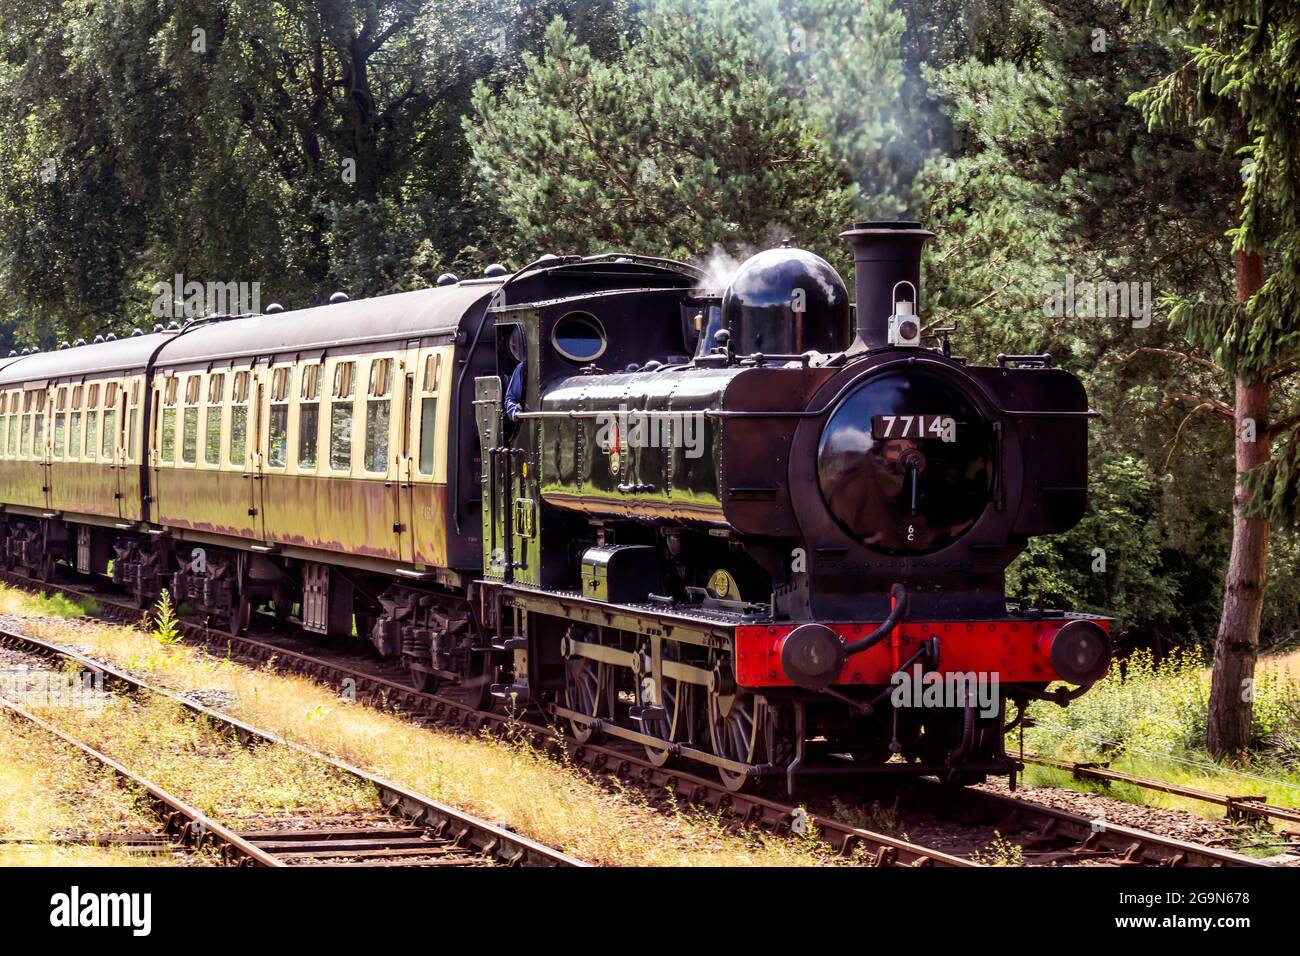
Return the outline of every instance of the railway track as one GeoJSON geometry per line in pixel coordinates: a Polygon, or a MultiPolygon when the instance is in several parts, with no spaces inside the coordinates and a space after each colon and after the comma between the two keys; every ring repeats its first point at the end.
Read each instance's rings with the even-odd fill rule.
{"type": "Polygon", "coordinates": [[[1079,762],[1066,761],[1027,752],[1019,757],[1025,763],[1069,771],[1075,779],[1111,783],[1121,783],[1222,807],[1228,820],[1277,821],[1300,825],[1300,810],[1267,804],[1265,796],[1257,795],[1228,796],[1198,788],[1177,785],[1149,778],[1145,778],[1110,769],[1107,761],[1079,762]]]}
{"type": "Polygon", "coordinates": [[[233,732],[242,743],[256,741],[291,748],[375,788],[385,812],[316,818],[251,818],[234,825],[211,818],[168,791],[12,701],[0,696],[0,705],[66,743],[147,794],[151,809],[181,846],[197,849],[210,845],[218,849],[222,862],[275,867],[294,865],[469,866],[586,866],[579,860],[367,772],[261,730],[74,651],[31,637],[0,629],[0,645],[50,660],[74,662],[80,669],[102,676],[105,688],[129,694],[146,693],[166,697],[218,727],[233,732]]]}
{"type": "MultiPolygon", "coordinates": [[[[831,816],[755,794],[731,791],[717,781],[651,762],[625,750],[571,740],[549,725],[528,724],[538,743],[563,748],[573,762],[653,791],[665,792],[741,823],[779,833],[803,835],[814,831],[840,855],[858,855],[874,866],[975,866],[970,860],[845,823],[831,816]]],[[[1027,843],[1045,850],[1031,850],[1037,863],[1091,862],[1130,866],[1163,866],[1256,867],[1270,864],[1229,850],[1189,843],[1159,834],[1106,823],[1014,797],[965,788],[958,790],[930,781],[919,781],[914,789],[923,804],[950,818],[978,818],[1027,833],[1027,843]]],[[[488,728],[503,732],[518,732],[518,715],[478,710],[448,698],[415,690],[395,676],[292,649],[264,635],[235,637],[188,620],[181,625],[186,636],[224,653],[337,686],[351,686],[359,700],[395,709],[441,727],[472,733],[488,728]]],[[[108,618],[129,623],[138,622],[141,611],[128,602],[82,588],[33,582],[12,573],[0,573],[0,580],[30,590],[56,590],[72,596],[95,598],[108,618]]],[[[66,654],[62,649],[47,645],[55,653],[66,654]]],[[[86,659],[87,666],[104,666],[86,659]]]]}

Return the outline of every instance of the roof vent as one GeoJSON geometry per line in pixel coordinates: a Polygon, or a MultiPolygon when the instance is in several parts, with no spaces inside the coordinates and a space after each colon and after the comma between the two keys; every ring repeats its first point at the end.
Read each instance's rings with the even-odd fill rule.
{"type": "Polygon", "coordinates": [[[18,350],[13,350],[11,349],[9,353],[9,357],[14,357],[20,354],[16,351],[18,350]]]}
{"type": "Polygon", "coordinates": [[[83,346],[87,344],[85,338],[80,338],[73,344],[78,347],[83,346]]]}
{"type": "Polygon", "coordinates": [[[277,314],[284,311],[284,307],[279,303],[272,303],[267,306],[264,314],[277,314]]]}
{"type": "Polygon", "coordinates": [[[60,350],[64,350],[70,348],[70,343],[66,340],[64,340],[59,343],[58,348],[60,350]]]}
{"type": "Polygon", "coordinates": [[[495,277],[507,274],[508,271],[505,266],[499,263],[491,263],[483,271],[483,277],[495,277]]]}
{"type": "Polygon", "coordinates": [[[340,304],[349,301],[349,298],[347,294],[341,291],[337,291],[331,295],[329,301],[330,304],[340,304]]]}
{"type": "Polygon", "coordinates": [[[166,331],[171,332],[180,332],[180,325],[174,322],[167,325],[166,331]]]}
{"type": "Polygon", "coordinates": [[[457,276],[451,273],[442,273],[436,281],[436,287],[442,287],[457,284],[459,280],[457,276]]]}
{"type": "Polygon", "coordinates": [[[132,329],[131,333],[131,337],[138,337],[144,334],[140,328],[137,327],[132,329]]]}
{"type": "Polygon", "coordinates": [[[116,341],[116,337],[115,333],[109,332],[105,337],[105,341],[116,341]]]}
{"type": "Polygon", "coordinates": [[[93,340],[95,344],[99,344],[105,341],[103,334],[97,334],[93,340]]]}

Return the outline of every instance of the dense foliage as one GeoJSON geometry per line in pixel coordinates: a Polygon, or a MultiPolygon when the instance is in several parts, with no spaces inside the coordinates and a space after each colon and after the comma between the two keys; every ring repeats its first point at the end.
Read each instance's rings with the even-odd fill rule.
{"type": "MultiPolygon", "coordinates": [[[[1084,378],[1102,419],[1092,428],[1097,474],[1090,517],[1070,534],[1034,543],[1011,571],[1010,589],[1118,615],[1128,643],[1207,645],[1214,638],[1230,537],[1234,473],[1231,365],[1286,362],[1255,333],[1238,336],[1222,324],[1234,289],[1234,243],[1266,247],[1273,276],[1255,310],[1271,331],[1296,314],[1294,231],[1295,204],[1284,193],[1300,168],[1290,124],[1186,121],[1190,97],[1222,120],[1223,83],[1243,81],[1240,101],[1276,107],[1287,88],[1212,41],[1215,23],[1178,23],[1173,4],[1131,10],[1118,0],[510,0],[97,0],[93,3],[0,0],[0,111],[0,345],[54,345],[59,339],[152,324],[153,284],[173,278],[260,282],[262,303],[315,304],[337,289],[361,296],[429,284],[442,271],[473,273],[495,259],[518,265],[540,252],[594,252],[617,246],[705,261],[717,250],[733,256],[788,236],[847,266],[836,233],[853,218],[915,216],[939,234],[928,252],[923,306],[931,325],[958,324],[957,349],[983,361],[1000,352],[1048,352],[1084,378]],[[1132,282],[1151,290],[1141,315],[1068,314],[1045,307],[1050,289],[1067,282],[1132,282]],[[1243,220],[1237,215],[1243,159],[1254,161],[1243,220]],[[1190,43],[1203,72],[1186,74],[1190,43]]],[[[1296,442],[1284,442],[1267,476],[1274,523],[1264,643],[1295,641],[1300,547],[1289,525],[1296,442]]],[[[1275,34],[1263,63],[1281,70],[1295,34],[1275,34]]],[[[1284,406],[1293,396],[1280,368],[1273,395],[1284,406]]]]}

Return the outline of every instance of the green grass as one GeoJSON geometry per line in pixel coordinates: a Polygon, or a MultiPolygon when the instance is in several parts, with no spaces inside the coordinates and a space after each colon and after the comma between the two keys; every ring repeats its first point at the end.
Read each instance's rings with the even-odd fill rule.
{"type": "Polygon", "coordinates": [[[32,594],[11,589],[6,589],[0,596],[0,613],[6,613],[22,615],[37,615],[64,618],[75,618],[98,614],[101,606],[91,597],[70,597],[60,594],[32,594]]]}
{"type": "MultiPolygon", "coordinates": [[[[1030,710],[1036,725],[1025,731],[1025,750],[1070,761],[1106,760],[1114,770],[1229,795],[1262,794],[1270,803],[1300,808],[1300,683],[1283,662],[1262,660],[1257,669],[1254,690],[1252,758],[1236,765],[1217,764],[1204,747],[1210,678],[1205,662],[1197,653],[1175,654],[1158,663],[1142,651],[1130,658],[1123,680],[1117,667],[1087,694],[1064,709],[1038,702],[1030,710]]],[[[1208,816],[1221,816],[1220,808],[1118,783],[1075,781],[1068,772],[1032,766],[1025,777],[1028,783],[1099,792],[1134,803],[1182,808],[1208,816]]]]}

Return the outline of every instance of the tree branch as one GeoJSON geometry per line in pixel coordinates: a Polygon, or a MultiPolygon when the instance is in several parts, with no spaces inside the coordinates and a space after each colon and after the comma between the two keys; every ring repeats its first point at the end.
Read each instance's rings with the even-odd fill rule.
{"type": "Polygon", "coordinates": [[[1180,359],[1200,366],[1220,375],[1227,375],[1226,371],[1210,360],[1184,352],[1176,350],[1151,347],[1140,347],[1131,352],[1117,356],[1121,364],[1126,364],[1139,354],[1151,354],[1180,359]]]}

